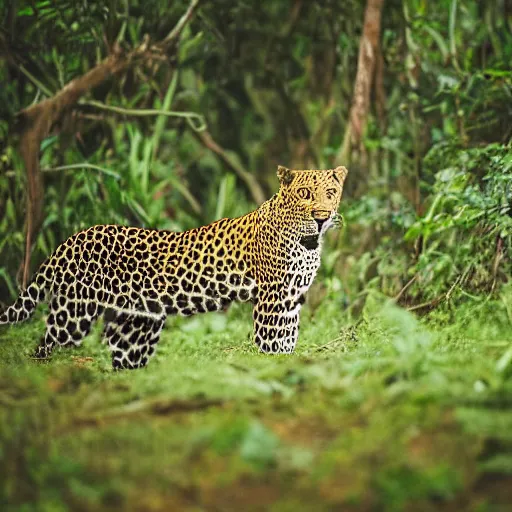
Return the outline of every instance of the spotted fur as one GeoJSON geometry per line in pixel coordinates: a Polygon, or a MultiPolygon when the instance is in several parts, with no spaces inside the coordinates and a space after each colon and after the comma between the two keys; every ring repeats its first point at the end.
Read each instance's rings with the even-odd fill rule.
{"type": "Polygon", "coordinates": [[[327,230],[341,221],[337,212],[347,171],[344,167],[328,170],[292,170],[279,166],[280,191],[253,212],[236,219],[222,219],[206,226],[180,233],[111,225],[95,226],[71,236],[43,263],[27,288],[12,306],[0,315],[0,324],[15,323],[29,319],[39,301],[47,300],[49,304],[46,333],[34,353],[35,358],[48,358],[55,346],[78,346],[89,332],[97,317],[104,316],[104,337],[111,350],[113,369],[144,367],[155,350],[166,316],[176,314],[185,316],[224,309],[232,302],[253,302],[254,339],[261,352],[293,352],[298,336],[300,308],[319,267],[323,236],[327,230]]]}

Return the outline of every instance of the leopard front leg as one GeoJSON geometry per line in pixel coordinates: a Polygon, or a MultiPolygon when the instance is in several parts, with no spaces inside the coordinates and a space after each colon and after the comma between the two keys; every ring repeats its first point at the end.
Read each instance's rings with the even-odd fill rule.
{"type": "Polygon", "coordinates": [[[279,293],[271,290],[259,292],[258,298],[253,310],[254,332],[254,340],[261,352],[270,353],[289,353],[293,352],[298,338],[299,326],[299,314],[303,300],[301,299],[296,301],[289,298],[282,297],[279,293]]]}

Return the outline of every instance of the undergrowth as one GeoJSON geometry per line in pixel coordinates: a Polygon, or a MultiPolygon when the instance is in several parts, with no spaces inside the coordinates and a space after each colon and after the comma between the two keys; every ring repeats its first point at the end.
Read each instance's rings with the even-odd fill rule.
{"type": "Polygon", "coordinates": [[[239,305],[226,314],[169,320],[156,356],[145,370],[112,373],[107,348],[100,344],[100,325],[79,350],[59,350],[48,364],[35,363],[28,356],[43,328],[42,319],[3,331],[0,340],[0,473],[2,510],[108,510],[115,507],[154,510],[240,509],[319,510],[341,507],[345,510],[436,510],[440,509],[497,510],[512,499],[512,414],[512,346],[510,309],[512,289],[504,288],[502,299],[450,310],[446,305],[421,320],[378,295],[370,294],[361,318],[354,322],[330,299],[314,312],[306,308],[297,352],[293,355],[269,357],[258,353],[250,340],[250,310],[239,305]]]}

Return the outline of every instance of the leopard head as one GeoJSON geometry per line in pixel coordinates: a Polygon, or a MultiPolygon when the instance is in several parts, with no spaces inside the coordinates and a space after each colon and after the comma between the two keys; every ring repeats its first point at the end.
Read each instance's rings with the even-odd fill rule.
{"type": "Polygon", "coordinates": [[[280,182],[280,188],[278,196],[288,213],[302,224],[304,234],[322,234],[333,226],[339,225],[341,218],[337,211],[339,206],[343,190],[343,185],[348,172],[346,168],[342,166],[327,170],[292,170],[282,166],[278,166],[277,174],[280,182]]]}

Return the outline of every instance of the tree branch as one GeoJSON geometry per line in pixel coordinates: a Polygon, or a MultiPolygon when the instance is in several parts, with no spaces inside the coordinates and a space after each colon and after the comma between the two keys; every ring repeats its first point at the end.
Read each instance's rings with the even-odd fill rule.
{"type": "MultiPolygon", "coordinates": [[[[28,185],[26,216],[26,240],[24,261],[20,270],[22,277],[22,286],[26,287],[29,278],[31,249],[43,220],[43,183],[39,160],[40,144],[53,130],[58,131],[58,126],[76,104],[81,97],[110,78],[125,71],[140,61],[161,57],[163,52],[175,51],[178,41],[185,26],[192,16],[201,0],[191,0],[189,7],[175,27],[163,41],[150,46],[147,35],[138,47],[129,52],[122,51],[119,46],[115,47],[111,55],[95,67],[83,75],[74,79],[53,96],[46,99],[19,112],[16,119],[18,130],[20,134],[20,148],[26,169],[28,185]]],[[[185,116],[190,123],[191,117],[187,112],[185,116]]]]}
{"type": "Polygon", "coordinates": [[[170,117],[178,117],[185,118],[191,128],[195,131],[203,131],[207,127],[205,119],[203,115],[192,112],[183,112],[153,109],[132,109],[109,105],[103,103],[98,101],[90,100],[92,101],[82,102],[81,105],[88,105],[96,108],[121,114],[141,117],[144,116],[153,116],[162,115],[170,117]],[[195,124],[195,119],[198,124],[195,124]]]}
{"type": "MultiPolygon", "coordinates": [[[[116,180],[120,180],[121,176],[116,172],[90,163],[85,162],[83,163],[71,164],[48,168],[44,168],[40,169],[40,173],[52,173],[69,170],[75,170],[88,169],[95,170],[101,173],[112,177],[116,179],[116,180]]],[[[6,177],[13,177],[17,174],[13,171],[7,171],[5,174],[6,177]]]]}
{"type": "Polygon", "coordinates": [[[178,41],[184,28],[191,18],[198,6],[201,0],[192,0],[186,12],[180,19],[176,25],[166,38],[162,41],[161,46],[168,49],[178,41]]]}
{"type": "Polygon", "coordinates": [[[196,136],[203,145],[218,156],[224,164],[228,167],[244,182],[248,189],[254,202],[259,205],[264,202],[266,198],[263,190],[253,175],[231,157],[223,148],[219,146],[207,131],[203,131],[201,132],[194,132],[196,136]]]}

